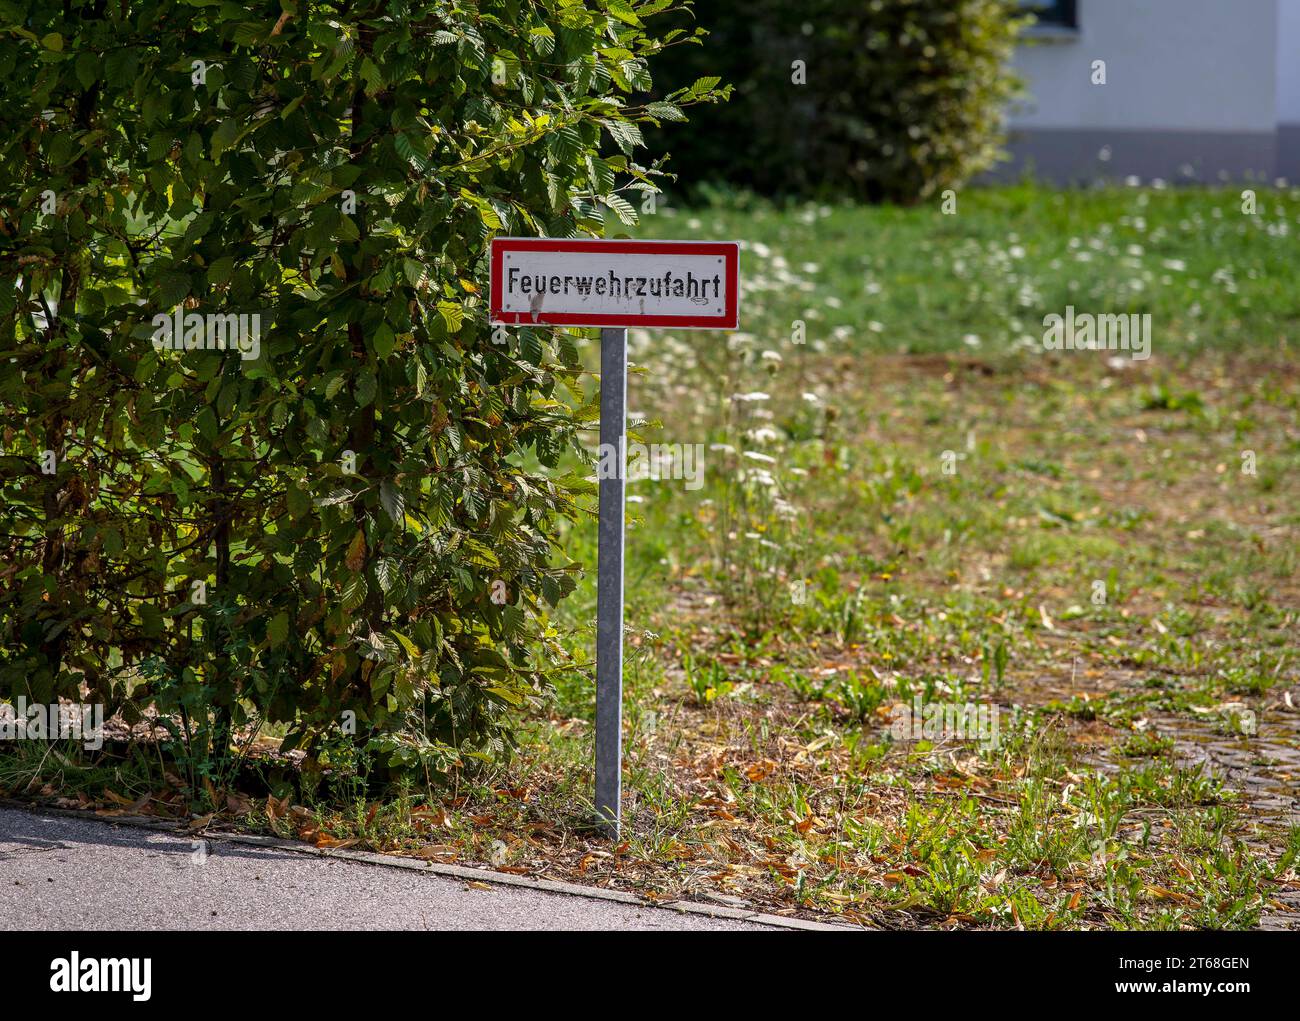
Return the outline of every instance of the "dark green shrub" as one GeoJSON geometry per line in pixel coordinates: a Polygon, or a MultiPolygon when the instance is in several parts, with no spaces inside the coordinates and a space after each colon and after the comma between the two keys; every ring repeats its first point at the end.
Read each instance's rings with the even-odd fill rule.
{"type": "MultiPolygon", "coordinates": [[[[607,207],[629,222],[636,214],[622,192],[654,186],[633,157],[643,123],[680,115],[674,103],[634,107],[627,97],[651,86],[646,60],[660,48],[643,21],[673,3],[372,0],[348,2],[28,0],[0,3],[0,380],[0,696],[98,701],[132,720],[160,713],[197,774],[215,775],[230,761],[233,736],[264,720],[284,725],[284,748],[305,748],[312,764],[341,738],[381,754],[382,765],[429,774],[510,749],[513,711],[542,692],[547,665],[539,638],[549,609],[573,588],[576,570],[554,548],[557,520],[574,514],[581,480],[549,470],[577,443],[573,397],[581,368],[571,336],[530,328],[497,335],[486,325],[487,245],[492,234],[599,234],[607,207]],[[161,349],[160,315],[260,315],[257,351],[161,349]]],[[[704,86],[672,98],[685,105],[710,97],[704,86]]]]}
{"type": "Polygon", "coordinates": [[[714,180],[778,195],[846,195],[871,201],[914,202],[961,183],[994,163],[1003,139],[1003,109],[1016,84],[1006,66],[1020,22],[1014,0],[702,0],[695,7],[696,21],[710,32],[704,45],[676,48],[657,70],[657,82],[666,86],[692,82],[699,74],[715,74],[735,86],[731,102],[702,111],[679,131],[649,137],[653,151],[673,153],[672,167],[687,187],[714,180]],[[806,84],[795,84],[795,61],[803,61],[806,84]]]}

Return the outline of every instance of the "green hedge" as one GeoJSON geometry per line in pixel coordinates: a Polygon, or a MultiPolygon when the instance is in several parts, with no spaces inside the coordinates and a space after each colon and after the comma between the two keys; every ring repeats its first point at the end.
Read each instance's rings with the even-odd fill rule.
{"type": "Polygon", "coordinates": [[[1021,20],[1016,0],[699,0],[695,20],[710,33],[704,45],[674,48],[657,72],[657,80],[670,87],[712,73],[736,87],[729,103],[703,111],[680,131],[648,138],[653,150],[672,153],[671,167],[687,191],[704,182],[726,183],[776,195],[847,195],[870,201],[915,202],[961,183],[995,163],[1003,139],[1002,112],[1017,83],[1006,67],[1021,20]],[[804,61],[806,84],[794,84],[794,61],[804,61]]]}
{"type": "Polygon", "coordinates": [[[634,157],[641,128],[710,96],[702,87],[648,110],[631,101],[651,86],[647,60],[659,47],[645,20],[672,3],[368,0],[344,3],[193,0],[0,2],[0,523],[0,697],[91,700],[133,721],[156,715],[197,792],[231,763],[239,736],[270,721],[317,767],[367,749],[385,766],[427,776],[510,750],[515,711],[545,690],[547,611],[573,589],[577,570],[555,548],[558,522],[575,514],[584,479],[554,470],[588,412],[573,338],[550,330],[493,331],[486,322],[487,244],[494,234],[601,234],[607,209],[634,219],[627,192],[654,186],[634,157]],[[260,315],[257,358],[230,351],[161,349],[159,315],[260,315]]]}

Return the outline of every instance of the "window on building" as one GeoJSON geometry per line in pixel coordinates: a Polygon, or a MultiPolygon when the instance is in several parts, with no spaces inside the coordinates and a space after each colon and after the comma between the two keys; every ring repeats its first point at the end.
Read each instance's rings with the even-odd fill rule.
{"type": "Polygon", "coordinates": [[[1077,11],[1077,0],[1021,0],[1022,6],[1036,15],[1039,24],[1070,28],[1078,28],[1077,11]]]}

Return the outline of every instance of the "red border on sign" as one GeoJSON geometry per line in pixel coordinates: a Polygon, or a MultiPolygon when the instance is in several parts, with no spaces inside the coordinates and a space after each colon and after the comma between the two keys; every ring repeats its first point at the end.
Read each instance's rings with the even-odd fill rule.
{"type": "Polygon", "coordinates": [[[738,264],[739,244],[735,242],[709,242],[584,239],[495,238],[491,241],[490,302],[491,324],[532,325],[540,324],[597,327],[670,327],[686,329],[707,329],[734,330],[738,328],[738,264]],[[499,307],[498,298],[501,291],[498,285],[503,273],[503,255],[508,251],[589,252],[600,251],[616,254],[651,254],[656,253],[723,256],[727,286],[727,301],[723,314],[714,316],[556,313],[506,312],[499,307]]]}

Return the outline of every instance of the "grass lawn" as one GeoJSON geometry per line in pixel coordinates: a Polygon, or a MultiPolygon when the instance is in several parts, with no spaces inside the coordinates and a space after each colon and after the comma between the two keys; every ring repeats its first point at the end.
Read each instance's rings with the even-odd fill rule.
{"type": "Polygon", "coordinates": [[[1300,287],[1295,280],[1300,191],[1260,190],[1255,214],[1243,214],[1241,190],[1125,189],[1060,192],[1020,187],[963,192],[956,212],[805,205],[783,209],[737,197],[697,210],[662,208],[637,228],[640,236],[742,239],[742,333],[633,334],[629,406],[643,443],[704,445],[703,486],[650,478],[629,485],[625,837],[616,847],[589,834],[595,519],[572,528],[566,552],[593,569],[556,621],[554,640],[572,665],[528,722],[516,760],[445,795],[283,814],[254,806],[244,823],[309,837],[638,891],[652,898],[713,898],[885,927],[1168,928],[1300,925],[1300,414],[1300,287]],[[1044,314],[1150,312],[1153,353],[1043,351],[1044,314]],[[898,732],[898,706],[980,706],[997,739],[898,732]]]}

